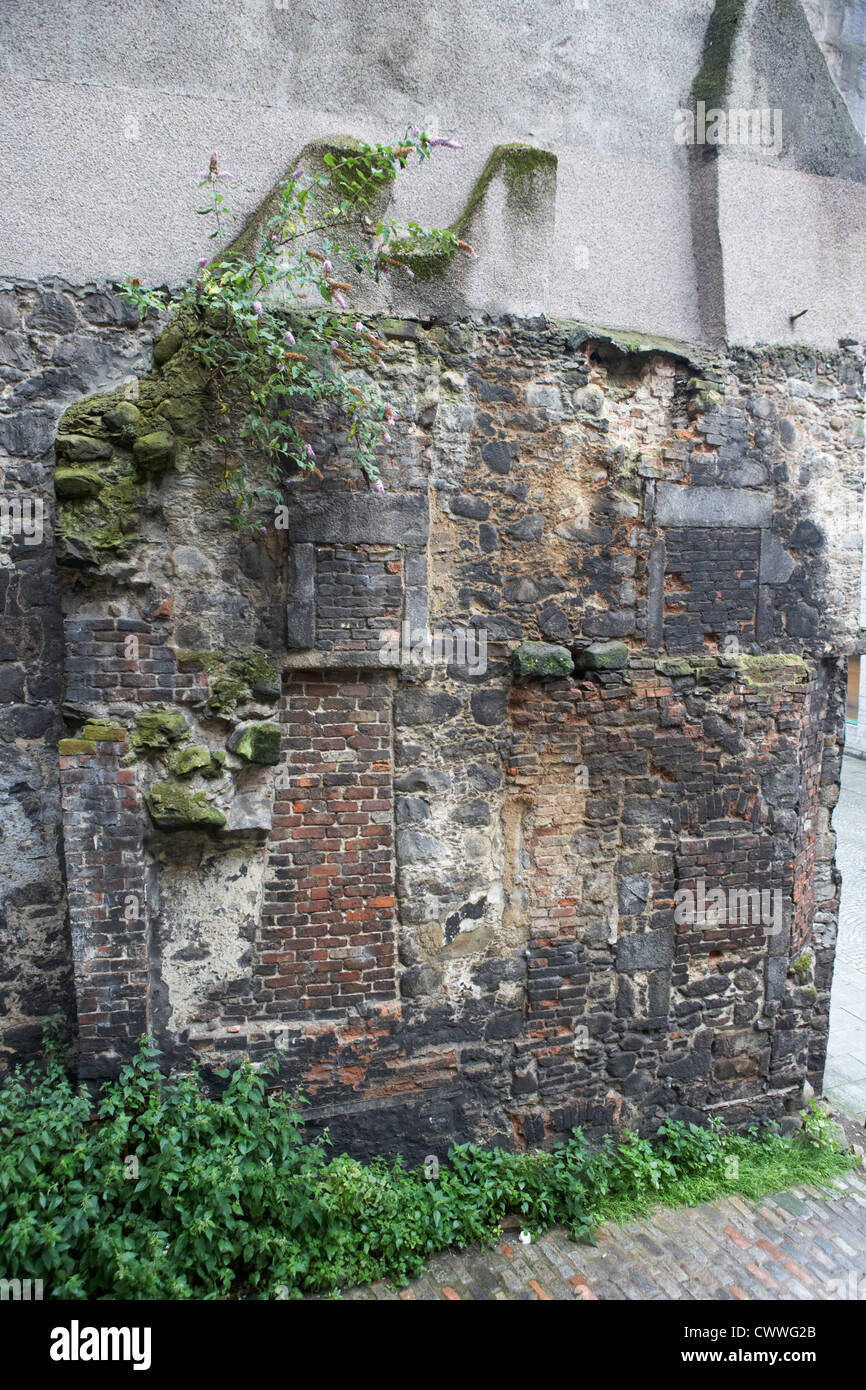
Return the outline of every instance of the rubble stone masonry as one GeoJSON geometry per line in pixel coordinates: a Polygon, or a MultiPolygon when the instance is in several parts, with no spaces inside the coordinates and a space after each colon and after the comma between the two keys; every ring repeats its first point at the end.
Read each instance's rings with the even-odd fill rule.
{"type": "Polygon", "coordinates": [[[333,420],[312,422],[324,478],[290,480],[289,526],[241,537],[225,525],[209,396],[176,338],[137,326],[106,288],[12,284],[1,293],[3,495],[29,495],[45,504],[42,541],[10,534],[1,571],[0,697],[3,701],[3,1046],[8,1060],[33,1053],[45,1014],[60,1010],[76,1037],[83,1076],[110,1075],[145,1030],[154,1033],[171,1066],[280,1055],[280,1083],[308,1095],[310,1121],[356,1152],[443,1153],[456,1138],[543,1145],[578,1124],[593,1134],[625,1123],[651,1133],[665,1114],[723,1116],[732,1124],[792,1115],[823,1072],[839,891],[831,818],[839,787],[846,659],[857,641],[863,362],[851,344],[827,354],[801,349],[704,350],[544,320],[376,320],[391,348],[383,374],[397,417],[379,497],[342,467],[333,420]],[[438,656],[409,660],[402,638],[432,630],[472,636],[438,656]],[[726,904],[696,920],[681,911],[688,898],[726,904]],[[167,463],[144,468],[158,431],[167,463]]]}

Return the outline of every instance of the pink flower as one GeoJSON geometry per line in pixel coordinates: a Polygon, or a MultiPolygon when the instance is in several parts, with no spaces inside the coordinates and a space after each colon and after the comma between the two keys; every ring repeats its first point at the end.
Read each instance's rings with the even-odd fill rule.
{"type": "Polygon", "coordinates": [[[325,273],[330,273],[334,270],[331,261],[326,259],[322,264],[322,268],[325,273]]]}
{"type": "Polygon", "coordinates": [[[264,312],[262,302],[255,300],[252,306],[254,311],[256,315],[259,319],[262,317],[264,312]]]}
{"type": "Polygon", "coordinates": [[[410,133],[413,137],[421,134],[421,130],[418,126],[413,124],[410,128],[410,133]]]}
{"type": "Polygon", "coordinates": [[[294,336],[291,331],[287,331],[284,335],[284,340],[293,348],[296,344],[296,340],[294,336]]]}
{"type": "Polygon", "coordinates": [[[356,322],[354,325],[354,331],[357,333],[364,333],[364,327],[362,323],[356,322]]]}
{"type": "Polygon", "coordinates": [[[200,267],[204,267],[208,265],[208,258],[206,257],[199,258],[197,263],[200,267]]]}
{"type": "Polygon", "coordinates": [[[305,452],[306,456],[310,459],[315,459],[316,456],[314,451],[310,445],[306,444],[305,448],[305,452]]]}
{"type": "Polygon", "coordinates": [[[383,431],[383,438],[385,442],[390,443],[392,442],[392,437],[388,431],[383,431]]]}
{"type": "Polygon", "coordinates": [[[410,267],[406,266],[408,267],[404,267],[406,274],[409,279],[414,279],[415,275],[414,271],[410,267]]]}
{"type": "Polygon", "coordinates": [[[335,291],[333,294],[333,299],[341,309],[345,310],[347,306],[344,298],[341,293],[335,291]]]}
{"type": "Polygon", "coordinates": [[[385,367],[385,361],[380,357],[376,357],[375,362],[377,366],[381,367],[385,367]]]}
{"type": "Polygon", "coordinates": [[[374,489],[377,493],[384,494],[385,490],[383,482],[379,478],[374,485],[374,489]]]}
{"type": "Polygon", "coordinates": [[[463,145],[453,140],[444,138],[436,138],[430,141],[432,147],[442,147],[457,150],[462,149],[463,145]]]}
{"type": "Polygon", "coordinates": [[[302,169],[298,168],[292,173],[291,177],[292,181],[298,181],[303,177],[303,173],[302,169]]]}
{"type": "Polygon", "coordinates": [[[210,158],[209,173],[213,176],[217,175],[219,171],[218,168],[218,162],[217,153],[213,152],[210,158]]]}

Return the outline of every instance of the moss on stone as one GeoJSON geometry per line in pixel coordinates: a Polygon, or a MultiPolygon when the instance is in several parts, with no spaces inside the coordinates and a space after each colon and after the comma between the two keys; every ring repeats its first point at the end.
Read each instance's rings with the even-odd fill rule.
{"type": "Polygon", "coordinates": [[[126,438],[134,438],[142,421],[142,414],[138,407],[131,401],[123,399],[119,401],[114,407],[103,414],[102,419],[104,426],[110,433],[126,438]]]}
{"type": "Polygon", "coordinates": [[[138,379],[135,401],[129,400],[123,387],[75,402],[64,414],[58,427],[56,485],[58,500],[57,534],[72,559],[86,561],[99,567],[105,559],[112,559],[137,533],[139,514],[153,480],[175,464],[183,440],[200,437],[205,378],[193,339],[204,328],[196,317],[185,312],[176,314],[157,341],[154,357],[155,368],[138,379]]]}
{"type": "Polygon", "coordinates": [[[126,730],[121,725],[107,721],[94,721],[86,725],[83,732],[83,739],[98,742],[112,742],[116,743],[125,742],[127,738],[126,730]]]}
{"type": "MultiPolygon", "coordinates": [[[[199,745],[194,745],[189,747],[175,750],[169,755],[168,766],[169,770],[174,776],[185,777],[197,772],[206,775],[219,771],[219,767],[213,769],[214,758],[207,746],[199,745]]],[[[223,764],[226,757],[223,753],[223,764]]]]}
{"type": "Polygon", "coordinates": [[[57,467],[54,474],[55,494],[59,500],[74,498],[93,498],[99,495],[104,482],[99,474],[90,468],[57,467]]]}
{"type": "Polygon", "coordinates": [[[792,969],[800,986],[806,986],[811,980],[811,976],[813,960],[811,953],[807,950],[803,950],[795,961],[792,962],[792,969]]]}
{"type": "Polygon", "coordinates": [[[163,472],[172,467],[175,458],[176,444],[174,433],[168,430],[157,430],[137,438],[133,446],[133,456],[139,470],[149,474],[163,472]]]}
{"type": "Polygon", "coordinates": [[[624,643],[617,641],[594,642],[586,648],[575,652],[575,665],[578,671],[587,670],[609,671],[625,669],[628,663],[628,649],[624,643]]]}
{"type": "Polygon", "coordinates": [[[226,815],[209,800],[206,793],[202,791],[195,792],[175,781],[162,781],[154,784],[145,799],[151,816],[158,828],[171,831],[190,829],[219,829],[226,825],[226,815]]]}
{"type": "Polygon", "coordinates": [[[170,321],[154,341],[153,354],[154,363],[158,366],[163,366],[179,350],[183,343],[189,326],[184,316],[179,313],[170,321]]]}
{"type": "Polygon", "coordinates": [[[164,750],[189,739],[189,728],[183,714],[177,711],[168,709],[158,709],[141,712],[136,717],[136,727],[129,740],[134,750],[139,753],[164,750]]]}
{"type": "MultiPolygon", "coordinates": [[[[556,173],[558,157],[552,152],[521,144],[508,144],[495,147],[460,214],[447,230],[458,240],[468,240],[473,220],[494,177],[501,173],[505,181],[508,201],[525,212],[533,212],[542,194],[543,179],[556,173]]],[[[389,245],[389,253],[412,269],[417,280],[424,281],[443,276],[455,254],[455,244],[430,234],[398,239],[389,245]]]]}
{"type": "Polygon", "coordinates": [[[268,704],[276,703],[281,693],[281,681],[279,672],[264,652],[253,648],[239,655],[217,650],[177,649],[177,660],[180,667],[198,667],[207,673],[210,690],[207,707],[212,714],[230,714],[240,704],[255,700],[268,704]]]}
{"type": "Polygon", "coordinates": [[[55,454],[58,459],[62,458],[74,462],[85,462],[109,458],[112,453],[112,446],[110,442],[85,434],[58,434],[55,443],[55,454]]]}
{"type": "Polygon", "coordinates": [[[94,742],[81,738],[68,738],[59,740],[58,749],[60,756],[70,756],[84,754],[91,754],[97,752],[97,746],[94,742]]]}
{"type": "Polygon", "coordinates": [[[59,538],[83,549],[98,564],[102,552],[115,552],[128,542],[137,529],[138,508],[143,500],[145,491],[128,453],[115,452],[110,461],[98,474],[99,489],[96,493],[79,490],[76,496],[63,495],[64,477],[61,469],[58,497],[57,532],[59,538]]]}
{"type": "Polygon", "coordinates": [[[708,109],[721,107],[729,86],[734,44],[746,7],[746,0],[716,0],[716,4],[708,25],[704,43],[701,67],[692,88],[692,101],[704,101],[708,109]]]}
{"type": "Polygon", "coordinates": [[[801,656],[794,654],[777,653],[757,656],[743,655],[736,659],[740,675],[745,684],[758,686],[778,684],[781,678],[795,676],[799,682],[807,682],[809,678],[808,666],[801,656]]]}
{"type": "Polygon", "coordinates": [[[199,392],[186,395],[173,395],[164,400],[158,409],[158,414],[167,420],[173,431],[181,436],[197,437],[200,432],[199,425],[202,412],[202,404],[199,392]]]}
{"type": "Polygon", "coordinates": [[[655,671],[670,678],[677,677],[685,677],[693,674],[693,669],[689,661],[683,658],[665,658],[655,664],[655,671]]]}
{"type": "Polygon", "coordinates": [[[268,723],[252,723],[235,730],[229,741],[229,749],[247,761],[258,764],[276,765],[280,758],[281,730],[279,725],[268,723]]]}
{"type": "Polygon", "coordinates": [[[574,669],[574,663],[568,649],[559,645],[540,642],[526,642],[513,649],[511,656],[511,667],[516,676],[524,678],[549,679],[562,679],[571,675],[574,669]]]}
{"type": "Polygon", "coordinates": [[[722,405],[723,395],[715,388],[713,383],[700,377],[693,377],[688,384],[688,388],[690,395],[690,407],[693,412],[705,413],[722,405]]]}

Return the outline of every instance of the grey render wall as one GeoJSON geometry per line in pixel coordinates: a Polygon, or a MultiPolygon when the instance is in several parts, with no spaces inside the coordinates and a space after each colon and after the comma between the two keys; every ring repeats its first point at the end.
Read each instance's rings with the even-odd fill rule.
{"type": "Polygon", "coordinates": [[[701,300],[724,302],[721,331],[731,342],[807,342],[827,347],[864,331],[866,296],[858,270],[866,225],[866,166],[849,117],[797,0],[748,0],[734,43],[731,104],[781,107],[786,140],[781,158],[756,151],[723,150],[709,181],[696,180],[695,161],[674,139],[674,113],[685,105],[699,69],[714,0],[568,0],[492,0],[475,7],[448,0],[436,4],[325,0],[311,11],[282,0],[241,0],[226,6],[195,0],[143,8],[132,0],[13,2],[3,7],[0,130],[6,187],[0,232],[6,273],[35,277],[56,272],[74,283],[137,272],[145,280],[175,284],[188,273],[199,251],[194,175],[214,147],[234,176],[235,210],[246,217],[310,139],[337,132],[381,139],[411,120],[463,141],[465,149],[400,182],[393,214],[443,226],[461,209],[493,146],[518,140],[551,148],[560,158],[555,221],[547,245],[523,250],[504,286],[479,282],[476,310],[562,314],[691,340],[708,335],[701,300]],[[716,226],[721,230],[721,259],[713,257],[716,226]],[[806,307],[810,313],[792,325],[789,316],[806,307]]]}
{"type": "MultiPolygon", "coordinates": [[[[845,99],[858,130],[866,136],[866,0],[807,0],[804,9],[835,81],[845,99]]],[[[861,670],[858,723],[847,725],[846,750],[866,759],[866,659],[861,659],[861,670]]],[[[861,595],[860,627],[866,631],[866,531],[864,531],[864,571],[861,595]]]]}
{"type": "Polygon", "coordinates": [[[855,124],[862,132],[866,126],[866,3],[862,0],[804,0],[804,10],[836,84],[846,101],[855,124]]]}

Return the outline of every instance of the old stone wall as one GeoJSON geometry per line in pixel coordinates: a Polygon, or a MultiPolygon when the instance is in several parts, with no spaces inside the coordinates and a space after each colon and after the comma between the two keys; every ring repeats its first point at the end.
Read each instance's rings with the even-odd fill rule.
{"type": "Polygon", "coordinates": [[[57,741],[63,730],[64,658],[59,584],[54,552],[54,437],[57,420],[68,403],[103,385],[134,379],[149,359],[149,333],[136,327],[137,316],[108,289],[94,284],[74,287],[52,277],[44,282],[5,281],[0,284],[0,466],[5,511],[0,536],[0,702],[2,706],[2,751],[0,757],[0,892],[2,1043],[4,1057],[29,1054],[38,1045],[45,1016],[59,1012],[75,1027],[75,1001],[63,871],[57,741]]]}
{"type": "MultiPolygon", "coordinates": [[[[55,454],[66,679],[62,730],[55,693],[29,752],[42,763],[43,821],[57,820],[59,768],[70,934],[62,932],[60,868],[47,847],[38,862],[58,885],[49,969],[22,947],[8,969],[18,991],[5,1046],[26,1052],[49,989],[71,1022],[73,981],[82,1075],[109,1075],[148,1027],[174,1064],[280,1053],[282,1080],[310,1096],[312,1120],[355,1151],[442,1152],[455,1137],[541,1143],[579,1123],[594,1132],[625,1122],[651,1132],[664,1113],[786,1116],[823,1069],[838,894],[831,823],[842,737],[844,657],[857,635],[862,408],[858,351],[742,350],[722,354],[539,319],[481,323],[377,319],[376,332],[390,344],[383,376],[397,418],[378,496],[346,476],[330,419],[310,422],[324,478],[290,482],[289,523],[241,537],[226,526],[212,400],[176,327],[157,339],[153,368],[140,372],[145,333],[119,323],[79,328],[82,300],[60,290],[72,332],[105,354],[87,385],[107,388],[72,405],[59,421],[55,454]],[[408,642],[429,631],[449,639],[407,655],[408,642]],[[691,894],[698,920],[679,909],[691,894]]],[[[41,481],[49,487],[53,424],[67,396],[45,410],[41,481]]],[[[15,370],[6,387],[43,400],[46,375],[15,370]]],[[[26,327],[38,290],[19,288],[26,327]]],[[[46,541],[41,582],[58,584],[46,541]]]]}

